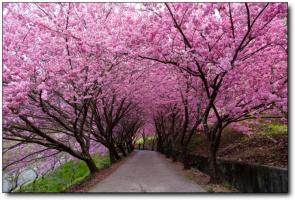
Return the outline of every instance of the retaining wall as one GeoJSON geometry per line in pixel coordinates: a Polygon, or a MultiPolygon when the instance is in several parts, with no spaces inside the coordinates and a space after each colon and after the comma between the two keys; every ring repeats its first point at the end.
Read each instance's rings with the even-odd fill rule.
{"type": "MultiPolygon", "coordinates": [[[[284,168],[280,168],[260,165],[250,164],[239,162],[218,159],[217,163],[220,177],[221,177],[222,181],[227,183],[237,188],[240,192],[269,193],[288,193],[288,170],[284,168]]],[[[204,173],[208,174],[208,159],[205,157],[190,154],[188,155],[189,165],[198,169],[204,173]]],[[[176,159],[180,161],[184,160],[179,152],[174,152],[176,159]]]]}

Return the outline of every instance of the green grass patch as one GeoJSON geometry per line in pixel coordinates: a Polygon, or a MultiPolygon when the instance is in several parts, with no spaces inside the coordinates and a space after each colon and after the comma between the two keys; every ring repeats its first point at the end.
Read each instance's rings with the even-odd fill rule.
{"type": "Polygon", "coordinates": [[[288,128],[287,124],[277,123],[270,123],[266,124],[260,124],[256,127],[257,131],[258,134],[263,136],[265,135],[269,136],[278,135],[286,135],[288,132],[288,128]]]}
{"type": "MultiPolygon", "coordinates": [[[[31,182],[17,189],[15,192],[62,192],[72,186],[77,184],[81,182],[91,174],[85,162],[81,161],[70,161],[62,165],[52,172],[49,173],[43,177],[38,178],[35,183],[31,182]]],[[[94,154],[93,158],[98,168],[102,169],[110,165],[109,157],[102,157],[94,154]]]]}

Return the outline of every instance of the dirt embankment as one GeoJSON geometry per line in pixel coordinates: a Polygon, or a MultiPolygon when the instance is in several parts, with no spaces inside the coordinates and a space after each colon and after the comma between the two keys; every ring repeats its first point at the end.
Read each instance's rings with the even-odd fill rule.
{"type": "MultiPolygon", "coordinates": [[[[221,143],[218,152],[217,156],[222,159],[239,161],[254,164],[266,165],[271,166],[287,168],[288,166],[288,134],[268,135],[257,135],[250,137],[244,135],[233,131],[227,131],[222,137],[221,143]]],[[[207,156],[206,145],[205,138],[201,136],[198,140],[198,145],[194,152],[200,155],[207,156]]]]}

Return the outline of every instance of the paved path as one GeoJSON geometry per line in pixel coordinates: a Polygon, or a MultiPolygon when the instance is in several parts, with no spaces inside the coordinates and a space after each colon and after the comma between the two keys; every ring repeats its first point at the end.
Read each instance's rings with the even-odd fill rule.
{"type": "Polygon", "coordinates": [[[204,190],[198,185],[184,176],[174,168],[170,162],[164,158],[158,153],[153,151],[136,151],[134,155],[130,158],[122,165],[112,174],[92,188],[91,188],[89,192],[204,192],[204,190]]]}

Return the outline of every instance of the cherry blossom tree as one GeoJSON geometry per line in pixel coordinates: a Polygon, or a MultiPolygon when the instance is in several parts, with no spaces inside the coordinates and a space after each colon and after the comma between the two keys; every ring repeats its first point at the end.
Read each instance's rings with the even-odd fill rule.
{"type": "Polygon", "coordinates": [[[132,115],[129,115],[121,120],[118,127],[116,131],[115,137],[116,145],[124,155],[133,151],[134,147],[137,137],[136,137],[138,133],[140,128],[144,125],[144,121],[141,115],[140,116],[141,112],[137,109],[132,115]]]}
{"type": "Polygon", "coordinates": [[[90,155],[104,146],[108,149],[112,162],[119,159],[119,152],[126,155],[126,149],[133,150],[132,143],[137,134],[144,129],[151,134],[156,134],[159,151],[171,152],[179,147],[185,158],[187,147],[193,135],[199,133],[206,134],[208,141],[208,157],[211,180],[215,182],[218,178],[216,156],[223,130],[229,126],[235,127],[247,134],[252,134],[249,119],[277,115],[283,120],[287,120],[288,112],[287,102],[288,92],[287,60],[288,56],[287,33],[287,4],[283,3],[141,3],[133,4],[33,3],[4,3],[3,42],[3,71],[4,99],[3,103],[4,129],[3,139],[17,145],[35,145],[32,152],[64,152],[86,162],[91,172],[98,170],[90,155]]]}
{"type": "Polygon", "coordinates": [[[98,171],[91,157],[91,148],[96,146],[91,134],[91,121],[94,112],[90,112],[93,100],[100,95],[102,87],[111,83],[112,76],[111,72],[125,56],[114,46],[114,40],[108,38],[116,24],[108,21],[112,8],[107,4],[92,4],[94,5],[63,3],[57,4],[39,3],[29,4],[25,3],[21,4],[6,3],[4,7],[6,13],[4,17],[4,56],[3,60],[4,66],[4,112],[5,116],[4,123],[4,139],[16,141],[25,144],[37,144],[49,149],[53,149],[59,152],[66,152],[70,155],[86,162],[91,172],[98,171]],[[88,40],[89,36],[93,40],[88,40]],[[105,44],[107,39],[109,44],[105,44]]]}
{"type": "Polygon", "coordinates": [[[91,132],[93,136],[97,142],[101,143],[109,149],[110,158],[111,162],[116,162],[114,161],[121,159],[115,147],[115,137],[114,128],[118,125],[120,121],[132,108],[132,102],[126,102],[125,98],[118,100],[115,94],[109,99],[102,98],[100,103],[103,105],[98,106],[97,101],[93,104],[93,126],[91,123],[91,132]]]}
{"type": "Polygon", "coordinates": [[[230,124],[257,117],[269,110],[283,113],[287,113],[287,29],[286,21],[287,5],[283,3],[237,3],[181,4],[166,4],[145,4],[142,9],[144,13],[136,22],[140,24],[136,32],[141,31],[144,36],[132,38],[137,45],[134,54],[139,56],[140,58],[167,65],[177,68],[193,76],[201,82],[200,90],[204,91],[206,95],[206,100],[202,108],[202,114],[200,119],[202,128],[208,139],[208,150],[210,174],[212,182],[217,179],[216,155],[220,141],[222,130],[230,124]]]}

